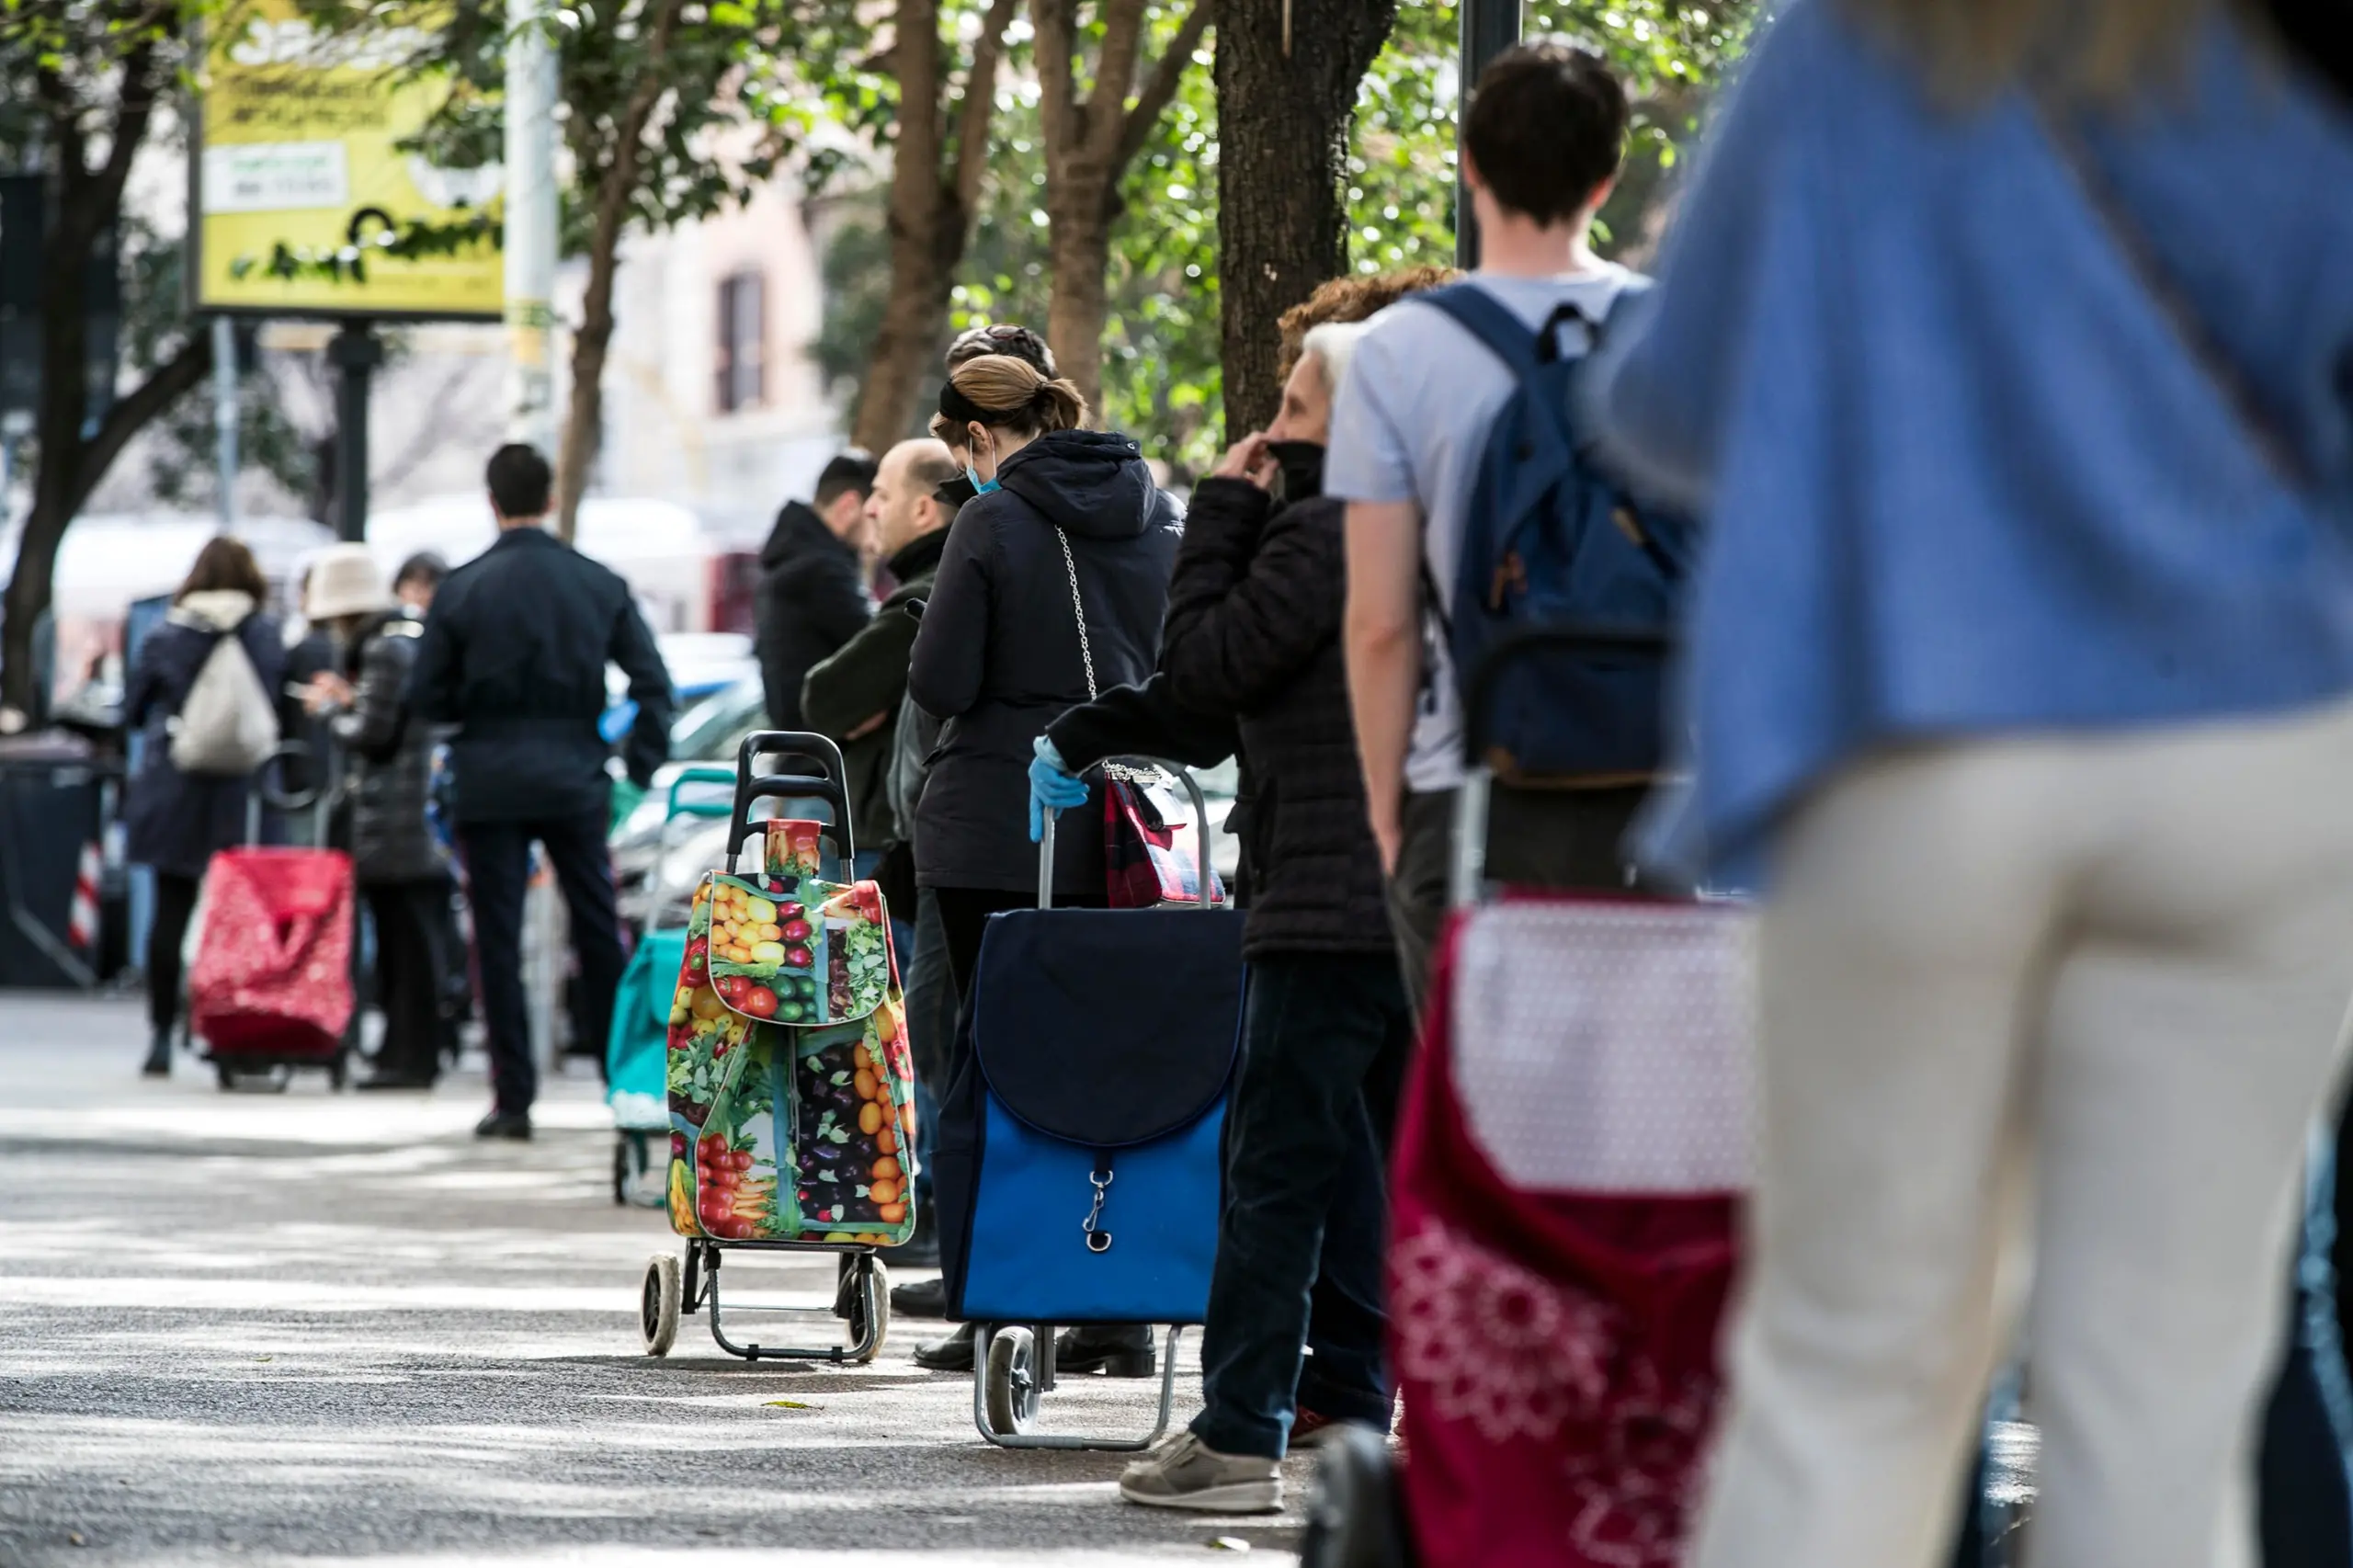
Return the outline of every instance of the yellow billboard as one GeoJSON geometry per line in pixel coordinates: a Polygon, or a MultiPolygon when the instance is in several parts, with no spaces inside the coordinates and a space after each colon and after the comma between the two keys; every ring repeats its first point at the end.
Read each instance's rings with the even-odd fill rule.
{"type": "Polygon", "coordinates": [[[496,214],[502,187],[499,168],[449,169],[402,146],[447,99],[447,80],[404,69],[429,40],[419,28],[395,26],[363,35],[327,34],[302,15],[298,0],[233,0],[208,39],[191,175],[196,308],[295,316],[498,319],[504,303],[503,258],[493,236],[467,240],[449,254],[399,256],[381,250],[384,236],[408,233],[412,223],[464,224],[496,214]]]}

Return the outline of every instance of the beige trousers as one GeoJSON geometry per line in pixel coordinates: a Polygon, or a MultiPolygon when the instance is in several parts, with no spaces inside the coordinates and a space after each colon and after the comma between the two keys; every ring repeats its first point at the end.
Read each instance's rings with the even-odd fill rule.
{"type": "Polygon", "coordinates": [[[1929,746],[1856,766],[1807,803],[1783,835],[1760,936],[1761,1145],[1750,1273],[1731,1343],[1733,1395],[1692,1562],[1696,1568],[1941,1568],[1949,1560],[1981,1401],[2022,1303],[2031,1358],[2029,1413],[2043,1433],[2029,1562],[2035,1568],[2253,1568],[2252,1444],[2260,1394],[2278,1359],[2304,1136],[2334,1083],[2353,976],[2353,707],[2335,705],[2259,723],[1929,746]]]}

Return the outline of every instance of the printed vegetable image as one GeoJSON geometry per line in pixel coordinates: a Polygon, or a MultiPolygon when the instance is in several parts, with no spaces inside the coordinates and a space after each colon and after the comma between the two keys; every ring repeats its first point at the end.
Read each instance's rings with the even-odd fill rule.
{"type": "Polygon", "coordinates": [[[821,838],[824,824],[806,819],[772,819],[767,823],[766,841],[766,866],[770,874],[780,878],[803,877],[814,879],[823,876],[821,838]]]}

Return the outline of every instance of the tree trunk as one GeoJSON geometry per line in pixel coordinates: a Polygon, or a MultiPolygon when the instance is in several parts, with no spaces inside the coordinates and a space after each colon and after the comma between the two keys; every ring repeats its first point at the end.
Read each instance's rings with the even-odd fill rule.
{"type": "Polygon", "coordinates": [[[1397,0],[1220,0],[1214,75],[1219,119],[1219,220],[1223,398],[1228,441],[1267,426],[1280,403],[1277,319],[1347,266],[1347,157],[1350,126],[1359,84],[1394,22],[1397,0]],[[1290,17],[1289,51],[1285,50],[1286,10],[1290,17]]]}
{"type": "Polygon", "coordinates": [[[1078,166],[1076,159],[1065,164],[1059,188],[1049,197],[1050,255],[1052,270],[1047,336],[1062,374],[1077,387],[1094,423],[1101,424],[1101,346],[1108,311],[1107,276],[1113,209],[1108,205],[1107,185],[1098,169],[1078,166]]]}
{"type": "MultiPolygon", "coordinates": [[[[685,0],[655,0],[646,52],[630,97],[614,127],[611,142],[595,186],[596,204],[589,241],[589,275],[584,295],[583,322],[574,337],[569,403],[556,471],[557,535],[568,544],[574,540],[579,506],[601,438],[601,379],[614,326],[612,301],[620,242],[638,181],[645,131],[665,89],[664,61],[685,0]]],[[[593,116],[603,105],[574,104],[573,114],[593,116]]]]}
{"type": "Polygon", "coordinates": [[[937,0],[901,0],[897,18],[901,36],[894,45],[903,108],[895,143],[889,214],[892,272],[883,321],[871,354],[853,425],[853,442],[877,455],[915,428],[916,400],[946,331],[955,274],[964,256],[989,142],[998,65],[1017,0],[993,0],[974,42],[952,154],[947,143],[948,119],[937,0]],[[934,46],[926,58],[907,53],[912,40],[929,39],[934,46]],[[914,115],[908,107],[928,101],[935,108],[927,121],[914,115]]]}

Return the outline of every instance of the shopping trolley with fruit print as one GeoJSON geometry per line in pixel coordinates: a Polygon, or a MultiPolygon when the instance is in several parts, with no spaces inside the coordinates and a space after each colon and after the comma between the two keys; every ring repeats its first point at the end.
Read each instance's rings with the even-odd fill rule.
{"type": "Polygon", "coordinates": [[[742,1358],[869,1362],[887,1333],[888,1283],[879,1250],[906,1242],[915,1228],[915,1117],[911,1060],[887,913],[877,886],[852,878],[853,835],[839,749],[813,733],[756,732],[739,749],[726,868],[705,876],[695,895],[667,1024],[666,1096],[671,1125],[667,1196],[673,1228],[687,1240],[683,1258],[665,1253],[650,1260],[642,1282],[642,1325],[648,1353],[667,1354],[682,1315],[708,1310],[714,1342],[742,1358]],[[847,1322],[850,1344],[811,1347],[735,1343],[722,1323],[720,1268],[728,1249],[830,1254],[843,1257],[834,1312],[847,1322]],[[752,816],[762,801],[821,804],[832,818],[752,816]],[[743,840],[756,834],[763,848],[756,870],[740,869],[743,840]],[[788,771],[759,774],[762,761],[783,763],[788,771]]]}

